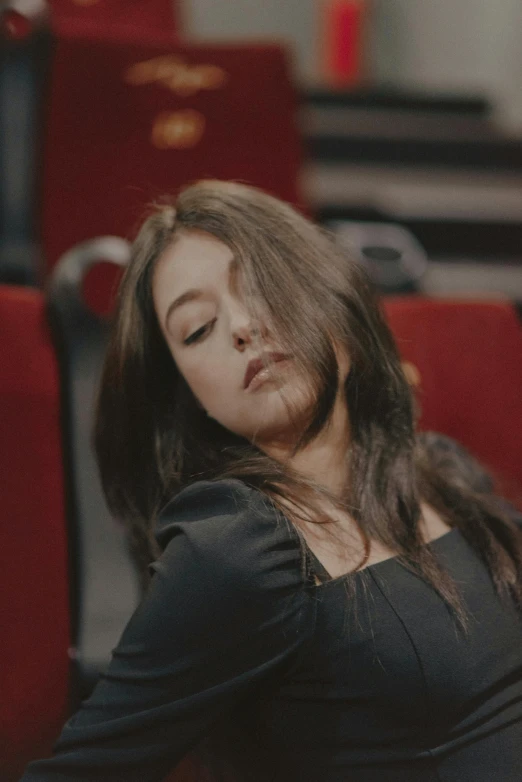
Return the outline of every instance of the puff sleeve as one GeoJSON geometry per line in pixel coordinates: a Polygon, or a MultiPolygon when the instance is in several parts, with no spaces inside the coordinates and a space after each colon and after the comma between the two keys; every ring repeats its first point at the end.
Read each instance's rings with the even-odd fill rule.
{"type": "Polygon", "coordinates": [[[152,566],[154,573],[150,588],[130,620],[113,655],[108,669],[90,697],[64,727],[52,758],[30,763],[21,782],[65,782],[69,780],[99,780],[121,782],[161,780],[224,715],[268,681],[276,682],[297,663],[313,631],[313,605],[306,587],[298,539],[268,506],[261,494],[234,480],[212,482],[203,480],[182,491],[166,508],[160,519],[157,536],[164,553],[152,566]]]}

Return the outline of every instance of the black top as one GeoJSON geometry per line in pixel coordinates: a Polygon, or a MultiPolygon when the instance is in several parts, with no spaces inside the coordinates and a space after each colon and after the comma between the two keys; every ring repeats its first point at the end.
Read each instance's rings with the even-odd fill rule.
{"type": "Polygon", "coordinates": [[[22,782],[58,782],[82,780],[122,782],[161,780],[191,749],[200,748],[218,780],[253,782],[519,782],[522,778],[522,620],[513,605],[499,601],[484,565],[456,529],[429,544],[457,580],[471,619],[467,636],[458,630],[445,603],[427,583],[404,568],[395,557],[373,565],[355,574],[356,596],[348,602],[345,576],[315,585],[313,563],[296,530],[273,510],[262,494],[235,480],[196,483],[179,494],[163,513],[157,536],[164,552],[155,565],[150,590],[125,629],[107,673],[78,713],[65,726],[54,758],[29,765],[22,782]]]}

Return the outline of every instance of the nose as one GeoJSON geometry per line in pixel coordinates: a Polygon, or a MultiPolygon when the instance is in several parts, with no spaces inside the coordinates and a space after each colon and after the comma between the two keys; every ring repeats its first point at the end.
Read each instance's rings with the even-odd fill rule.
{"type": "Polygon", "coordinates": [[[263,307],[257,306],[254,312],[246,307],[244,302],[235,297],[229,302],[229,321],[233,342],[234,348],[242,352],[255,341],[260,340],[268,340],[270,335],[268,325],[268,320],[263,307]]]}
{"type": "Polygon", "coordinates": [[[248,321],[247,323],[237,326],[233,330],[233,335],[234,347],[239,350],[242,351],[248,346],[257,338],[264,337],[266,334],[266,329],[259,323],[248,321]]]}
{"type": "Polygon", "coordinates": [[[231,330],[233,339],[234,347],[241,352],[258,340],[268,340],[269,332],[263,313],[259,312],[253,313],[246,310],[243,306],[238,306],[231,316],[231,330]]]}

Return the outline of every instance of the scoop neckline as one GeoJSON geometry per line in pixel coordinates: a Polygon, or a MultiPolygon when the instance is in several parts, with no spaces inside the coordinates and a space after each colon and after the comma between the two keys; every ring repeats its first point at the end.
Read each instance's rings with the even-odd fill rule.
{"type": "MultiPolygon", "coordinates": [[[[320,590],[331,585],[341,583],[351,577],[357,577],[369,571],[374,571],[392,563],[399,564],[400,555],[395,555],[379,561],[352,572],[346,573],[318,584],[313,583],[311,586],[314,590],[320,590]]],[[[437,544],[443,542],[459,531],[457,527],[452,527],[451,529],[424,544],[427,547],[432,547],[437,544]]],[[[318,558],[314,556],[317,560],[325,572],[329,572],[324,567],[318,558]]],[[[311,552],[307,544],[305,544],[310,557],[311,552]]]]}
{"type": "MultiPolygon", "coordinates": [[[[352,572],[346,573],[318,584],[313,583],[309,584],[310,588],[318,591],[331,585],[336,585],[343,582],[352,576],[359,577],[364,573],[382,568],[391,564],[399,564],[400,555],[394,555],[352,572]]],[[[309,547],[304,537],[290,520],[283,514],[281,514],[285,519],[293,532],[305,547],[306,555],[309,560],[314,557],[326,573],[328,572],[316,556],[309,547]]],[[[424,544],[425,547],[432,547],[447,540],[460,531],[458,527],[453,527],[446,532],[432,539],[424,544]]],[[[250,491],[263,496],[263,492],[245,483],[239,479],[228,479],[238,481],[247,487],[250,491]]]]}

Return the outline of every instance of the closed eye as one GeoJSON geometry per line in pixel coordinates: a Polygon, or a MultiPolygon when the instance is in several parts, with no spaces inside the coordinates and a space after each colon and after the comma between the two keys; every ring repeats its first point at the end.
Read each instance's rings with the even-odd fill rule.
{"type": "Polygon", "coordinates": [[[214,319],[198,329],[185,339],[183,342],[184,345],[190,345],[201,340],[203,336],[210,332],[215,323],[218,318],[214,318],[214,319]]]}

